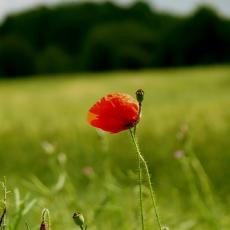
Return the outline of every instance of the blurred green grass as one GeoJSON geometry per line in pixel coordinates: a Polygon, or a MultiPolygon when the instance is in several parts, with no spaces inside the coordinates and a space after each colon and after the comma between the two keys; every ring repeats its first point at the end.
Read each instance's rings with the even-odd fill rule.
{"type": "MultiPolygon", "coordinates": [[[[43,199],[30,217],[34,221],[37,217],[38,213],[42,206],[50,207],[53,213],[54,229],[60,229],[63,224],[69,229],[75,229],[70,221],[71,211],[74,207],[83,209],[90,220],[94,212],[103,200],[110,200],[102,208],[100,216],[89,229],[136,229],[138,211],[126,212],[137,206],[136,184],[135,173],[137,168],[135,153],[127,131],[116,135],[106,135],[101,139],[95,130],[87,124],[86,117],[89,107],[105,94],[118,91],[124,92],[134,95],[137,88],[143,88],[146,94],[143,106],[143,113],[142,120],[138,128],[140,146],[150,166],[152,176],[164,222],[174,229],[211,229],[201,221],[197,225],[196,211],[191,203],[186,182],[178,161],[174,156],[175,151],[179,148],[176,137],[181,124],[188,123],[194,150],[200,159],[212,182],[214,192],[219,196],[218,202],[222,208],[223,216],[221,220],[226,230],[230,227],[228,218],[224,215],[230,202],[229,166],[230,158],[230,66],[211,66],[204,67],[157,70],[149,70],[133,72],[122,72],[69,75],[57,77],[44,76],[33,79],[26,78],[0,82],[0,176],[6,175],[11,187],[19,187],[25,192],[29,189],[24,186],[23,181],[34,174],[40,178],[47,185],[54,184],[57,176],[52,170],[50,164],[56,156],[45,154],[41,144],[45,141],[51,142],[55,145],[57,153],[65,153],[67,157],[66,169],[71,179],[74,189],[65,190],[50,198],[43,199]],[[94,179],[88,179],[83,175],[82,169],[87,166],[92,167],[96,175],[94,179]],[[107,143],[108,151],[103,150],[102,141],[107,143]]],[[[149,204],[146,198],[147,215],[151,216],[149,204]]],[[[31,187],[32,196],[37,195],[31,187]]]]}

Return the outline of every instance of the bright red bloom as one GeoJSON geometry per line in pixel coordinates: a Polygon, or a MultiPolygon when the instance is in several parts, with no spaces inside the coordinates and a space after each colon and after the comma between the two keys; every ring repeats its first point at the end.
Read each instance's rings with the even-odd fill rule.
{"type": "Polygon", "coordinates": [[[109,94],[101,99],[95,104],[90,108],[88,115],[88,122],[93,126],[112,133],[116,133],[133,127],[138,122],[139,118],[139,106],[138,102],[134,98],[127,94],[121,93],[113,93],[109,94]]]}

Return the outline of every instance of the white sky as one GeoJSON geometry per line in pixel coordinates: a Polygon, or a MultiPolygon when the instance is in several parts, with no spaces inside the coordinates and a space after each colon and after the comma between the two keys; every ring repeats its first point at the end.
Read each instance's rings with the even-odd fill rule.
{"type": "MultiPolygon", "coordinates": [[[[172,13],[186,14],[192,11],[200,5],[205,4],[209,5],[216,9],[220,14],[230,17],[230,0],[142,0],[149,3],[155,8],[162,11],[168,11],[172,13]]],[[[69,2],[83,2],[87,0],[0,0],[0,21],[8,14],[12,12],[16,12],[33,7],[37,5],[53,5],[58,3],[69,2]]],[[[126,4],[134,2],[136,0],[109,0],[117,3],[122,4],[126,4]]],[[[101,2],[105,0],[91,0],[91,2],[101,2]]]]}

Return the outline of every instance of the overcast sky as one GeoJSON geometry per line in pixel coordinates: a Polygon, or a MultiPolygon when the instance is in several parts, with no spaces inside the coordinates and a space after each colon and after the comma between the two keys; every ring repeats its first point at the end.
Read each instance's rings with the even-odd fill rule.
{"type": "MultiPolygon", "coordinates": [[[[230,17],[230,0],[142,0],[149,3],[154,7],[159,10],[164,11],[168,11],[172,13],[186,14],[190,12],[200,5],[207,4],[211,6],[217,10],[221,14],[230,17]]],[[[0,0],[0,21],[8,14],[12,12],[16,12],[33,7],[37,5],[52,5],[63,2],[83,2],[87,0],[0,0]]],[[[120,4],[126,4],[134,2],[136,0],[110,0],[120,4]]],[[[100,2],[105,0],[91,0],[91,2],[100,2]]]]}

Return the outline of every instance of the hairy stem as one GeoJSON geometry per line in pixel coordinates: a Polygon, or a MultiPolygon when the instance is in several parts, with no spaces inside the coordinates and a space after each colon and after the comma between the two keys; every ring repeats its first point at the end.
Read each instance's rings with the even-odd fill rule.
{"type": "MultiPolygon", "coordinates": [[[[138,175],[139,191],[139,202],[140,210],[141,222],[142,230],[146,229],[145,228],[144,221],[143,206],[142,191],[142,175],[141,160],[139,155],[137,152],[138,168],[138,175]]],[[[130,132],[132,138],[133,140],[133,136],[135,138],[136,129],[136,125],[135,128],[134,132],[130,129],[129,128],[130,132]]]]}
{"type": "Polygon", "coordinates": [[[152,186],[151,179],[147,163],[143,156],[142,155],[138,144],[133,132],[132,133],[132,129],[131,132],[131,136],[134,144],[136,148],[137,153],[139,158],[143,164],[145,169],[148,181],[149,188],[152,202],[154,209],[158,225],[159,229],[162,230],[162,228],[159,214],[156,202],[155,195],[154,191],[152,186]]]}

